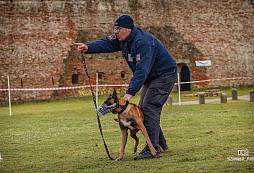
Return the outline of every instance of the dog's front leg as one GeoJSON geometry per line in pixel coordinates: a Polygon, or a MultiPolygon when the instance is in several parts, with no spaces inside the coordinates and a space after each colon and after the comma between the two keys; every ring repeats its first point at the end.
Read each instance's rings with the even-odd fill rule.
{"type": "Polygon", "coordinates": [[[123,159],[124,152],[127,141],[128,134],[127,130],[129,129],[125,128],[121,128],[121,135],[122,133],[121,138],[121,147],[119,156],[115,159],[115,161],[119,161],[123,159]]]}

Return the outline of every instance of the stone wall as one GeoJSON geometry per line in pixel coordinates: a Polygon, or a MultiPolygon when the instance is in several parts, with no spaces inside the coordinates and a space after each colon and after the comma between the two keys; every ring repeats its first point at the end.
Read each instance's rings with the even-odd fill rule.
{"type": "MultiPolygon", "coordinates": [[[[254,56],[253,52],[254,36],[253,28],[254,24],[254,6],[250,0],[227,1],[223,0],[189,0],[185,1],[171,0],[108,0],[102,1],[96,0],[84,1],[68,0],[70,1],[32,0],[26,1],[16,0],[10,1],[0,1],[0,32],[1,36],[0,57],[0,88],[7,88],[7,75],[10,75],[11,88],[36,88],[87,85],[88,83],[83,66],[80,60],[80,55],[73,44],[75,42],[87,42],[110,35],[113,31],[113,24],[116,18],[123,14],[129,14],[134,18],[135,24],[154,34],[168,49],[177,61],[180,71],[182,65],[187,65],[190,70],[191,80],[200,80],[214,78],[254,76],[254,56]],[[195,60],[211,60],[213,66],[207,67],[195,67],[195,60]],[[73,75],[78,75],[78,84],[73,84],[73,75]]],[[[100,72],[100,84],[128,84],[132,74],[121,56],[121,52],[110,54],[95,54],[86,56],[87,64],[93,85],[95,81],[95,73],[100,72]]],[[[12,97],[13,102],[35,101],[84,96],[87,90],[82,89],[78,90],[50,91],[12,91],[12,97]]],[[[204,86],[209,87],[240,85],[253,85],[253,80],[234,80],[209,83],[204,83],[192,87],[204,86]]],[[[0,104],[7,104],[7,92],[0,91],[0,104]]]]}

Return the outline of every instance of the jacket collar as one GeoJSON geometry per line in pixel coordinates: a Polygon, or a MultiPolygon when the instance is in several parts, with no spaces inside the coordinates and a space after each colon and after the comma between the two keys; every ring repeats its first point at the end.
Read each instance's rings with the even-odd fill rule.
{"type": "Polygon", "coordinates": [[[129,42],[134,38],[137,32],[137,28],[134,26],[130,34],[124,41],[129,42]]]}

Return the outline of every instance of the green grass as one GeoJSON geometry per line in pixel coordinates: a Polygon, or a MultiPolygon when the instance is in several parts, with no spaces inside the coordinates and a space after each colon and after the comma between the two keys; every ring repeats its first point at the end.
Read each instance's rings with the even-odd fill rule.
{"type": "MultiPolygon", "coordinates": [[[[169,150],[162,154],[161,158],[156,159],[133,161],[134,154],[130,153],[135,142],[129,136],[125,152],[124,160],[119,162],[112,161],[107,158],[97,124],[96,116],[94,110],[92,99],[90,99],[75,101],[59,101],[48,103],[31,103],[27,104],[13,105],[12,110],[13,116],[8,116],[8,107],[0,107],[0,115],[0,150],[2,157],[2,162],[0,162],[0,172],[8,173],[9,172],[252,172],[254,168],[254,161],[228,161],[227,157],[238,157],[237,152],[240,149],[248,149],[250,152],[250,157],[254,157],[254,104],[247,101],[230,101],[226,104],[215,103],[202,105],[170,106],[164,107],[161,118],[161,125],[169,146],[169,150]]],[[[120,141],[120,130],[118,125],[113,119],[117,115],[109,114],[101,119],[103,131],[109,150],[113,157],[119,155],[120,141]]],[[[138,151],[139,153],[145,145],[145,139],[139,131],[140,143],[138,151]]],[[[138,95],[132,101],[138,103],[138,95]]],[[[102,102],[103,98],[99,100],[102,102]]]]}

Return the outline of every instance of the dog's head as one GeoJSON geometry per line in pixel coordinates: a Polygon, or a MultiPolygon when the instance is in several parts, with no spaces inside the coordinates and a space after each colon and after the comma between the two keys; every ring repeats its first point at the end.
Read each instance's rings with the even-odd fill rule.
{"type": "Polygon", "coordinates": [[[109,95],[109,96],[97,109],[97,111],[100,115],[100,117],[105,115],[109,113],[111,113],[115,114],[119,112],[119,101],[117,97],[117,93],[115,89],[115,87],[113,93],[109,95]]]}

